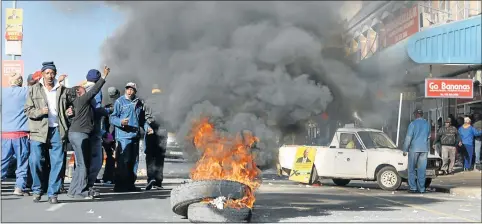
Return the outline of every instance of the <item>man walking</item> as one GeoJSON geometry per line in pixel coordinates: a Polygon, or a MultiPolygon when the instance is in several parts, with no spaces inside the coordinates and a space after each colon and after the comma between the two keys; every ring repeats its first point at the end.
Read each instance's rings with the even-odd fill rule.
{"type": "Polygon", "coordinates": [[[453,174],[453,170],[455,162],[456,145],[460,141],[457,128],[451,125],[451,118],[447,118],[445,121],[445,126],[440,128],[438,131],[436,140],[434,142],[433,149],[437,148],[437,144],[441,145],[443,163],[442,170],[447,174],[453,174]],[[450,159],[450,164],[449,162],[450,159]]]}
{"type": "Polygon", "coordinates": [[[57,72],[56,65],[52,62],[44,62],[42,65],[42,78],[34,85],[29,90],[27,100],[25,106],[25,112],[29,120],[31,146],[31,152],[29,158],[29,163],[33,180],[32,189],[34,196],[34,202],[40,202],[41,196],[41,182],[43,171],[41,160],[48,150],[50,162],[50,170],[47,193],[51,204],[58,204],[57,194],[60,190],[61,184],[61,171],[63,163],[64,152],[62,148],[63,142],[67,138],[66,131],[68,130],[67,121],[67,111],[66,88],[55,79],[57,72]]]}
{"type": "Polygon", "coordinates": [[[114,191],[119,192],[139,191],[139,188],[135,187],[135,183],[137,176],[135,172],[135,165],[138,161],[140,133],[140,129],[142,126],[148,134],[152,134],[153,131],[146,121],[147,116],[143,102],[136,97],[137,87],[135,83],[130,82],[125,85],[125,95],[117,99],[114,105],[114,110],[110,117],[110,123],[115,126],[115,136],[117,144],[116,156],[117,160],[116,177],[114,191]]]}
{"type": "Polygon", "coordinates": [[[403,148],[404,155],[408,154],[408,181],[410,189],[409,190],[410,193],[424,193],[426,189],[425,188],[425,174],[427,162],[427,158],[429,149],[430,133],[431,129],[430,125],[423,117],[423,111],[419,109],[414,111],[414,115],[416,119],[410,123],[404,143],[403,148]]]}
{"type": "Polygon", "coordinates": [[[464,118],[464,123],[458,130],[460,137],[461,141],[459,142],[459,146],[464,146],[465,150],[466,150],[464,156],[464,171],[467,171],[471,169],[472,164],[472,160],[474,149],[474,138],[482,135],[482,131],[478,130],[472,126],[471,125],[471,120],[468,116],[464,118]]]}
{"type": "Polygon", "coordinates": [[[27,190],[28,168],[28,159],[30,151],[29,140],[28,141],[29,130],[27,122],[27,118],[24,112],[24,107],[26,100],[28,91],[28,87],[22,87],[23,79],[20,75],[17,74],[10,77],[10,87],[2,88],[2,101],[5,106],[2,109],[2,152],[1,179],[4,180],[7,175],[8,168],[15,156],[16,160],[16,182],[13,194],[19,196],[29,195],[27,190]]]}

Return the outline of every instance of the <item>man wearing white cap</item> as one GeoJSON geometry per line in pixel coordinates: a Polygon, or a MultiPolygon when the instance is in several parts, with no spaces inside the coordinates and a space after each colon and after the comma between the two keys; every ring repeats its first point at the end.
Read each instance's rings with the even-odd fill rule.
{"type": "Polygon", "coordinates": [[[134,186],[137,176],[135,172],[134,172],[138,157],[139,152],[140,128],[143,128],[148,134],[152,134],[153,132],[147,121],[151,117],[146,112],[144,102],[136,97],[137,88],[136,83],[130,82],[125,85],[125,95],[118,98],[114,104],[114,110],[110,117],[110,122],[115,128],[115,137],[117,145],[116,155],[117,163],[115,174],[115,184],[114,191],[119,192],[126,192],[139,191],[140,189],[134,186]]]}

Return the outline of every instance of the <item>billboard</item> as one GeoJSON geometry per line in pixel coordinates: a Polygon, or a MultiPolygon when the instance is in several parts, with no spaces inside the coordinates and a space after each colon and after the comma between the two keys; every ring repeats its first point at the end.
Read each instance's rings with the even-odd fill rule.
{"type": "Polygon", "coordinates": [[[294,164],[290,174],[289,179],[290,180],[303,183],[309,183],[312,174],[312,170],[315,158],[316,152],[316,148],[309,147],[305,146],[302,146],[298,147],[296,152],[294,164]]]}
{"type": "Polygon", "coordinates": [[[380,33],[380,37],[381,45],[385,48],[393,45],[418,32],[420,27],[420,17],[418,8],[418,4],[416,4],[409,8],[402,8],[395,14],[393,18],[385,22],[384,31],[380,33]]]}
{"type": "Polygon", "coordinates": [[[6,15],[5,19],[6,29],[5,37],[7,41],[21,41],[23,38],[23,9],[17,8],[7,8],[6,11],[6,15]]]}
{"type": "Polygon", "coordinates": [[[20,74],[23,78],[24,68],[24,64],[22,60],[3,60],[2,63],[2,87],[10,86],[9,85],[9,79],[11,75],[16,74],[20,74]]]}
{"type": "Polygon", "coordinates": [[[8,55],[13,55],[18,56],[22,55],[22,41],[5,41],[5,54],[8,55]]]}
{"type": "Polygon", "coordinates": [[[473,79],[436,79],[430,78],[425,80],[425,98],[462,98],[471,99],[474,97],[473,92],[473,79]]]}

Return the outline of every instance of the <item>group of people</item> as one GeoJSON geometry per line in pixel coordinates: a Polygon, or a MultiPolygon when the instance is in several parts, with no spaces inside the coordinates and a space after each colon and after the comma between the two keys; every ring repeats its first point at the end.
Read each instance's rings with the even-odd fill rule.
{"type": "MultiPolygon", "coordinates": [[[[481,142],[480,137],[482,133],[480,120],[480,116],[477,115],[473,117],[478,121],[472,126],[472,119],[467,116],[463,118],[464,123],[458,129],[452,125],[453,119],[449,117],[445,121],[445,126],[441,128],[437,131],[437,137],[431,147],[435,148],[441,147],[442,161],[442,170],[447,174],[453,174],[457,147],[461,148],[465,151],[464,156],[464,172],[473,169],[480,169],[480,160],[481,142]],[[475,163],[472,162],[474,151],[476,156],[475,163]]],[[[425,186],[425,174],[427,163],[428,154],[430,149],[431,127],[430,123],[423,117],[423,111],[418,109],[413,113],[416,119],[410,123],[404,143],[403,148],[404,155],[408,155],[408,181],[410,193],[423,193],[426,191],[425,186]]]]}
{"type": "Polygon", "coordinates": [[[153,118],[151,109],[137,95],[137,84],[130,82],[125,85],[125,93],[122,97],[115,87],[108,88],[109,96],[103,104],[102,88],[111,70],[105,66],[103,73],[95,69],[91,69],[86,76],[86,82],[81,85],[66,89],[63,83],[65,74],[56,79],[57,71],[54,62],[44,62],[40,71],[28,76],[28,86],[23,88],[23,78],[19,75],[13,75],[9,81],[10,87],[2,88],[2,174],[2,181],[6,178],[9,165],[15,157],[17,165],[14,195],[24,196],[33,193],[33,202],[40,202],[42,195],[47,194],[50,204],[58,204],[58,194],[62,193],[66,161],[66,151],[69,145],[74,149],[75,166],[67,196],[79,199],[93,199],[101,194],[94,186],[103,163],[103,147],[107,156],[105,178],[114,183],[114,191],[119,192],[141,191],[135,186],[139,156],[139,141],[144,136],[148,176],[147,190],[157,187],[162,188],[163,170],[165,147],[162,142],[162,137],[158,132],[161,122],[153,118]]]}

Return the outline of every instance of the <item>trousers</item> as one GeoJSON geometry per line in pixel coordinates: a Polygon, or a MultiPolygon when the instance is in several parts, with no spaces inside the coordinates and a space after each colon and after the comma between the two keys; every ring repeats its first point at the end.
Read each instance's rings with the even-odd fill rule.
{"type": "Polygon", "coordinates": [[[408,181],[410,189],[414,191],[425,192],[425,185],[426,171],[428,152],[409,152],[408,155],[408,181]]]}

